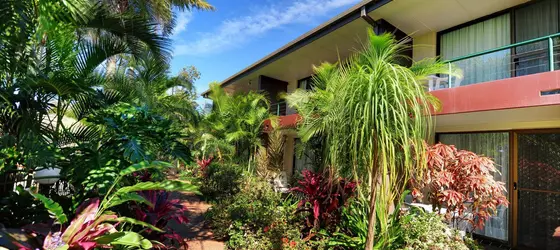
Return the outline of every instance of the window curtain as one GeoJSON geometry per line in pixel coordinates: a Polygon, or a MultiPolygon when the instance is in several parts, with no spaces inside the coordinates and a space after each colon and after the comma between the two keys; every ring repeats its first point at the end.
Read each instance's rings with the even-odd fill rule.
{"type": "MultiPolygon", "coordinates": [[[[509,179],[509,133],[506,132],[502,133],[474,133],[452,134],[439,134],[439,141],[448,145],[455,145],[458,150],[468,150],[481,155],[487,156],[493,159],[499,172],[494,175],[495,180],[504,182],[508,187],[509,179]]],[[[500,206],[496,215],[487,220],[485,226],[482,230],[478,229],[474,233],[489,237],[506,241],[508,240],[508,208],[500,206]]]]}
{"type": "MultiPolygon", "coordinates": [[[[442,60],[448,60],[507,45],[511,44],[511,35],[510,16],[509,13],[443,34],[440,38],[440,52],[442,60]]],[[[511,53],[509,49],[501,51],[455,62],[456,65],[463,70],[463,79],[451,79],[450,83],[450,87],[460,86],[506,78],[510,77],[510,57],[511,53]]]]}
{"type": "MultiPolygon", "coordinates": [[[[514,15],[515,19],[515,42],[521,42],[532,39],[554,34],[559,32],[559,0],[543,0],[516,10],[514,15]]],[[[548,40],[529,44],[515,48],[515,54],[514,59],[515,61],[516,75],[519,76],[549,71],[548,45],[548,40]]],[[[560,61],[557,54],[555,62],[560,61]]],[[[558,45],[557,40],[554,45],[558,45]]]]}
{"type": "Polygon", "coordinates": [[[303,170],[313,170],[313,165],[315,157],[314,156],[313,152],[309,150],[305,150],[301,141],[298,137],[295,140],[295,151],[294,172],[293,174],[298,175],[300,175],[303,170]]]}

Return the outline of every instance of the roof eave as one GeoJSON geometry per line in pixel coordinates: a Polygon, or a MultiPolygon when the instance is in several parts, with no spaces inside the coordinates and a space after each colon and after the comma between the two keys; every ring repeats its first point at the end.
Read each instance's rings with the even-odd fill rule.
{"type": "MultiPolygon", "coordinates": [[[[257,70],[271,63],[296,50],[306,45],[355,20],[361,17],[365,11],[366,14],[392,1],[393,0],[366,0],[355,5],[349,9],[299,37],[242,70],[226,79],[220,83],[220,87],[224,87],[257,70]]],[[[200,94],[206,98],[210,92],[210,90],[206,90],[200,94]]]]}

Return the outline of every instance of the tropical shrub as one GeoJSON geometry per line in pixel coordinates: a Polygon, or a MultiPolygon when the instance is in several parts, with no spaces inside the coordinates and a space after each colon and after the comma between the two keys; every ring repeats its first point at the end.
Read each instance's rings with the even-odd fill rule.
{"type": "Polygon", "coordinates": [[[497,211],[497,206],[507,206],[508,202],[505,194],[506,190],[504,182],[495,181],[493,175],[497,172],[492,159],[464,150],[458,150],[453,146],[439,143],[428,148],[427,154],[427,161],[428,169],[425,174],[412,181],[414,188],[413,195],[420,199],[423,193],[419,190],[425,187],[428,194],[428,200],[436,209],[446,208],[445,216],[456,228],[460,222],[466,220],[474,227],[483,228],[486,220],[497,211]]]}
{"type": "Polygon", "coordinates": [[[271,117],[269,110],[269,105],[268,100],[263,94],[254,92],[229,94],[224,91],[217,83],[211,83],[209,97],[213,102],[213,107],[212,112],[207,115],[204,120],[201,127],[205,129],[205,133],[200,137],[205,139],[214,138],[211,140],[205,140],[206,151],[206,155],[213,155],[221,159],[224,152],[229,151],[228,147],[223,147],[221,143],[216,143],[218,141],[224,141],[234,145],[234,150],[235,157],[248,163],[248,171],[253,172],[254,165],[252,163],[256,154],[257,150],[263,146],[261,138],[262,131],[265,121],[271,117]],[[212,136],[203,135],[208,133],[212,136]],[[212,141],[215,143],[206,144],[212,141]]]}
{"type": "Polygon", "coordinates": [[[0,224],[8,228],[18,228],[26,225],[44,222],[49,220],[49,214],[40,201],[37,201],[29,192],[25,191],[21,185],[16,187],[16,191],[11,191],[8,196],[4,197],[0,200],[0,224]]]}
{"type": "Polygon", "coordinates": [[[243,177],[243,171],[241,167],[235,164],[231,163],[213,163],[206,167],[205,177],[202,178],[200,190],[204,195],[205,198],[216,199],[231,196],[237,194],[240,190],[240,185],[242,181],[243,177]]]}
{"type": "MultiPolygon", "coordinates": [[[[368,226],[367,220],[370,208],[368,203],[365,198],[356,197],[349,200],[347,206],[342,209],[341,219],[335,231],[324,233],[327,239],[327,246],[344,249],[364,249],[366,245],[368,226]]],[[[401,245],[403,240],[402,235],[401,220],[407,216],[411,216],[411,213],[402,213],[400,206],[403,202],[404,198],[409,192],[405,192],[401,198],[401,200],[397,205],[387,221],[389,222],[388,229],[388,233],[389,237],[385,238],[378,238],[375,243],[374,249],[394,249],[401,245]]],[[[376,230],[380,230],[379,225],[376,230]]],[[[382,216],[381,213],[376,216],[382,216]]]]}
{"type": "Polygon", "coordinates": [[[468,250],[458,230],[451,229],[443,222],[443,218],[439,215],[434,213],[428,213],[420,212],[407,216],[403,216],[400,222],[403,246],[398,247],[398,249],[411,250],[430,250],[434,249],[443,250],[468,250]]]}
{"type": "Polygon", "coordinates": [[[356,189],[356,183],[347,180],[343,178],[334,178],[331,171],[324,171],[321,173],[316,173],[309,170],[302,171],[303,179],[298,182],[299,186],[292,188],[292,192],[303,195],[303,199],[298,203],[298,211],[310,213],[305,222],[309,228],[327,227],[339,222],[342,209],[347,203],[347,200],[353,196],[356,189]]]}
{"type": "Polygon", "coordinates": [[[224,238],[228,238],[228,228],[236,223],[242,225],[245,230],[257,231],[271,225],[279,217],[283,217],[282,210],[277,211],[277,207],[281,204],[282,199],[280,194],[274,191],[268,182],[251,177],[246,177],[241,184],[240,192],[230,197],[220,201],[210,210],[208,215],[212,222],[213,228],[215,228],[214,234],[219,237],[224,238]]]}
{"type": "Polygon", "coordinates": [[[196,164],[197,164],[199,168],[196,170],[196,174],[203,178],[207,176],[207,170],[208,166],[212,163],[213,159],[213,157],[208,157],[210,158],[198,159],[196,160],[196,164]]]}
{"type": "Polygon", "coordinates": [[[299,222],[302,218],[295,213],[297,206],[297,202],[292,197],[282,198],[282,195],[274,190],[270,183],[264,180],[252,177],[247,177],[242,183],[240,192],[233,196],[219,201],[207,214],[215,235],[228,240],[227,243],[228,247],[234,249],[283,249],[295,249],[296,246],[303,248],[312,244],[301,239],[301,226],[299,222]]]}
{"type": "Polygon", "coordinates": [[[181,203],[180,199],[171,199],[170,197],[171,193],[163,190],[147,190],[138,192],[138,194],[148,201],[152,205],[147,205],[142,203],[136,204],[134,207],[135,219],[145,222],[158,228],[163,230],[163,232],[153,230],[149,228],[143,231],[142,235],[147,239],[160,243],[155,245],[154,248],[159,249],[168,249],[171,247],[177,247],[182,246],[186,249],[187,245],[181,236],[168,226],[168,223],[173,220],[180,224],[188,223],[188,219],[185,214],[187,209],[181,203]]]}
{"type": "Polygon", "coordinates": [[[123,178],[136,172],[154,168],[163,168],[170,167],[170,164],[161,162],[142,162],[121,170],[103,199],[97,198],[89,199],[76,209],[76,215],[70,224],[68,224],[69,218],[59,204],[40,194],[30,193],[36,198],[41,201],[55,219],[55,224],[60,225],[59,230],[48,232],[43,244],[43,249],[56,249],[60,247],[65,247],[73,249],[92,249],[96,247],[110,247],[119,245],[145,249],[153,248],[153,243],[160,244],[160,242],[147,240],[142,235],[131,230],[124,230],[118,226],[122,224],[134,225],[157,232],[165,232],[154,225],[128,217],[120,216],[109,210],[115,207],[132,201],[150,206],[154,204],[136,192],[150,190],[185,191],[196,192],[196,188],[188,183],[177,181],[147,182],[142,182],[129,186],[119,186],[123,178]]]}
{"type": "Polygon", "coordinates": [[[377,237],[387,237],[390,206],[406,189],[406,180],[425,169],[424,141],[430,134],[432,118],[431,111],[439,109],[437,100],[426,91],[423,81],[429,75],[443,73],[458,75],[453,65],[451,71],[448,65],[433,59],[427,59],[413,63],[410,67],[405,66],[406,57],[402,53],[411,49],[405,42],[396,41],[392,35],[387,33],[379,35],[368,29],[368,42],[363,44],[363,49],[344,61],[336,64],[324,63],[314,69],[315,73],[313,89],[309,91],[301,89],[295,91],[286,97],[288,104],[297,110],[301,117],[299,135],[304,143],[316,136],[322,136],[324,145],[323,156],[325,166],[335,166],[341,176],[351,176],[363,185],[367,185],[371,210],[368,220],[369,224],[366,249],[372,250],[377,237]],[[375,230],[377,223],[381,226],[379,231],[375,230]],[[380,212],[384,216],[376,216],[380,212]]]}

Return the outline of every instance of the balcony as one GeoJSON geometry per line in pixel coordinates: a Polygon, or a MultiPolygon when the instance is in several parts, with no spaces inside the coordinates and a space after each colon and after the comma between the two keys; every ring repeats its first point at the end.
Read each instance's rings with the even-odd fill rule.
{"type": "Polygon", "coordinates": [[[560,34],[554,34],[470,55],[465,56],[448,61],[449,67],[453,64],[463,70],[463,77],[449,77],[449,75],[432,76],[429,80],[429,86],[431,93],[441,101],[443,109],[436,115],[444,115],[473,112],[525,108],[554,105],[560,105],[560,44],[560,34]]]}
{"type": "Polygon", "coordinates": [[[464,72],[462,77],[455,77],[447,75],[433,76],[429,77],[429,89],[430,91],[457,87],[517,77],[557,70],[560,68],[560,33],[559,33],[505,46],[453,59],[446,62],[451,70],[453,64],[464,72]]]}
{"type": "Polygon", "coordinates": [[[287,115],[287,105],[285,101],[279,101],[281,102],[271,103],[270,106],[270,113],[277,116],[283,116],[287,115]]]}

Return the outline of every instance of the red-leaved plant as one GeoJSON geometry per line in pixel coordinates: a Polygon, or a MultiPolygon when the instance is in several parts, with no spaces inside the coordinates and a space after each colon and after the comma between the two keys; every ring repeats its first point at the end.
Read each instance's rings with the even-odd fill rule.
{"type": "Polygon", "coordinates": [[[115,215],[103,214],[105,215],[96,216],[99,209],[100,198],[94,198],[83,204],[76,211],[77,216],[63,232],[53,232],[49,233],[44,242],[43,247],[45,249],[57,249],[60,247],[66,247],[70,249],[83,249],[85,250],[92,249],[98,246],[104,246],[96,241],[97,238],[109,232],[117,232],[113,224],[105,222],[109,220],[115,220],[119,217],[115,215]]]}
{"type": "Polygon", "coordinates": [[[458,150],[453,146],[439,143],[427,148],[427,170],[424,175],[411,181],[413,188],[412,195],[418,199],[423,198],[420,190],[425,188],[429,200],[439,212],[444,206],[446,210],[445,218],[457,226],[460,221],[466,220],[474,227],[482,229],[487,219],[496,213],[498,206],[507,206],[505,183],[494,180],[493,174],[498,172],[492,159],[464,150],[458,150]]]}
{"type": "Polygon", "coordinates": [[[309,170],[302,171],[303,179],[298,181],[299,186],[292,188],[291,191],[302,194],[304,198],[298,203],[298,211],[309,211],[310,215],[307,219],[307,226],[312,227],[327,226],[339,221],[340,217],[341,208],[346,205],[347,200],[354,195],[356,187],[356,183],[347,180],[343,178],[333,178],[329,171],[325,171],[322,173],[316,173],[309,170]]]}
{"type": "Polygon", "coordinates": [[[197,159],[196,162],[199,167],[198,172],[200,176],[205,177],[207,172],[206,173],[207,168],[212,162],[214,158],[212,157],[208,157],[210,158],[197,159]]]}
{"type": "Polygon", "coordinates": [[[143,221],[163,230],[165,232],[158,232],[147,228],[142,235],[149,240],[156,241],[164,244],[154,244],[154,248],[159,249],[168,249],[177,245],[181,246],[186,250],[188,247],[186,241],[168,226],[169,221],[173,220],[181,224],[187,223],[188,219],[184,213],[188,210],[181,203],[179,199],[170,199],[170,193],[166,191],[158,190],[158,191],[150,190],[137,192],[154,206],[149,206],[142,204],[137,204],[134,208],[134,212],[138,220],[143,221]]]}

